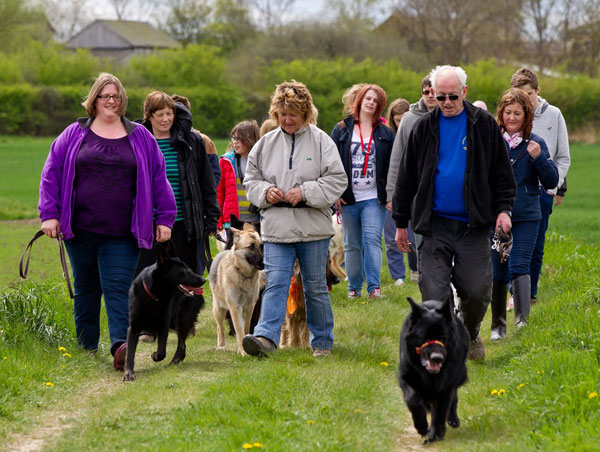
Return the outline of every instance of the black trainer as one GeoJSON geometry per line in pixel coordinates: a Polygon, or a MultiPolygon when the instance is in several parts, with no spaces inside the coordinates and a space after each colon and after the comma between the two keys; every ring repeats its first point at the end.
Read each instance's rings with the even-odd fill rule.
{"type": "Polygon", "coordinates": [[[244,351],[249,355],[260,357],[265,357],[276,350],[276,347],[274,343],[265,337],[248,334],[243,339],[243,343],[242,343],[244,351]]]}

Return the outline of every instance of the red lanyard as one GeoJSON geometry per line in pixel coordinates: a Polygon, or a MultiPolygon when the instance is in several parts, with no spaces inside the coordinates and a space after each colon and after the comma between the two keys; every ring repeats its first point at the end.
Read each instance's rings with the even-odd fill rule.
{"type": "MultiPolygon", "coordinates": [[[[362,175],[365,176],[366,174],[368,163],[369,156],[371,151],[371,147],[373,136],[373,129],[372,127],[371,133],[368,144],[367,150],[365,154],[365,159],[363,167],[362,175]]],[[[359,130],[361,142],[361,149],[364,153],[365,152],[364,148],[364,144],[360,122],[357,123],[359,130]]]]}

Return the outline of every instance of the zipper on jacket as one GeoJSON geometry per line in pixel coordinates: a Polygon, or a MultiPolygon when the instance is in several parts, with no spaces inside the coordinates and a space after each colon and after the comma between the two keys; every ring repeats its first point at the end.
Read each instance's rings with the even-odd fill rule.
{"type": "Polygon", "coordinates": [[[295,148],[295,133],[291,135],[292,142],[290,155],[289,160],[289,169],[292,169],[292,164],[293,156],[295,148]]]}

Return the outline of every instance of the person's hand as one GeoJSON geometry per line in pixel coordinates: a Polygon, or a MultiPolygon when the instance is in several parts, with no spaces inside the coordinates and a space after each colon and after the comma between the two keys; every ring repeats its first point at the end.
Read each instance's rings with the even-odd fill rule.
{"type": "Polygon", "coordinates": [[[562,202],[563,197],[559,195],[557,195],[556,194],[555,199],[556,202],[554,206],[557,206],[561,204],[562,202]]]}
{"type": "Polygon", "coordinates": [[[266,201],[272,204],[278,203],[279,202],[283,200],[284,198],[283,192],[279,189],[275,187],[270,187],[266,194],[266,201]]]}
{"type": "Polygon", "coordinates": [[[502,212],[498,214],[496,222],[495,230],[496,232],[499,226],[500,226],[505,233],[507,233],[511,230],[512,226],[511,218],[510,217],[507,213],[503,212],[502,212]]]}
{"type": "Polygon", "coordinates": [[[302,195],[301,188],[299,187],[295,187],[291,189],[285,194],[285,200],[293,206],[296,206],[301,200],[302,202],[302,195]]]}
{"type": "Polygon", "coordinates": [[[348,204],[341,198],[340,198],[334,203],[335,205],[337,210],[340,214],[341,216],[342,211],[341,207],[342,203],[344,205],[348,204]]]}
{"type": "Polygon", "coordinates": [[[41,229],[44,233],[46,235],[51,238],[55,238],[57,237],[59,232],[60,232],[60,228],[59,221],[56,219],[50,219],[42,222],[41,229]]]}
{"type": "Polygon", "coordinates": [[[406,253],[410,252],[410,243],[408,240],[407,228],[396,228],[395,242],[399,250],[406,253]]]}
{"type": "Polygon", "coordinates": [[[168,227],[163,225],[157,225],[156,228],[156,241],[159,242],[165,242],[169,240],[171,236],[171,228],[168,227]]]}
{"type": "Polygon", "coordinates": [[[536,142],[532,140],[528,140],[527,150],[530,155],[532,159],[536,159],[541,153],[541,149],[540,145],[536,142]]]}
{"type": "Polygon", "coordinates": [[[386,203],[386,209],[391,212],[392,210],[392,202],[390,201],[386,203]]]}

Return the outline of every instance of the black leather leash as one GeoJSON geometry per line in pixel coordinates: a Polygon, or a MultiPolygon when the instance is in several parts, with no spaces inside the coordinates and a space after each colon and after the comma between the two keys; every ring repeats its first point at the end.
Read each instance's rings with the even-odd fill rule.
{"type": "MultiPolygon", "coordinates": [[[[29,269],[29,263],[34,242],[39,238],[45,235],[43,231],[38,231],[30,241],[20,259],[19,268],[20,277],[26,280],[29,269]]],[[[57,238],[59,249],[60,260],[63,271],[63,275],[68,287],[70,297],[72,300],[74,296],[71,283],[67,260],[64,245],[64,237],[62,233],[58,233],[57,238]]]]}

